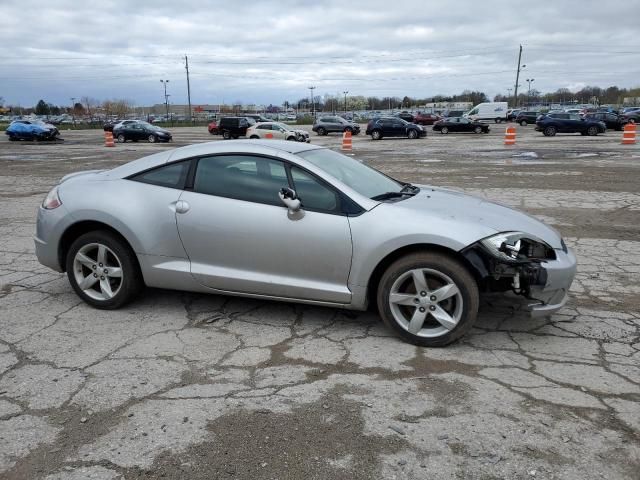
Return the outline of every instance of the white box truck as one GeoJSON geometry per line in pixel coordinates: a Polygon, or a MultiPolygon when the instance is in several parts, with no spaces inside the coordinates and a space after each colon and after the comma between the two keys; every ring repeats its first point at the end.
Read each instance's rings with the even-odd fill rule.
{"type": "Polygon", "coordinates": [[[508,106],[507,102],[485,102],[477,105],[468,112],[463,115],[465,117],[475,121],[492,121],[496,123],[505,122],[507,121],[507,114],[508,106]]]}

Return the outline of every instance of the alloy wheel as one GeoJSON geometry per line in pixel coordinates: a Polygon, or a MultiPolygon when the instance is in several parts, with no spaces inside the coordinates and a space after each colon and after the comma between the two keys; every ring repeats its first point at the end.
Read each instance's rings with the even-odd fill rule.
{"type": "Polygon", "coordinates": [[[463,310],[463,298],[459,288],[451,278],[443,273],[433,269],[420,268],[407,271],[398,277],[392,285],[389,296],[389,305],[395,321],[404,329],[414,335],[425,338],[433,338],[445,335],[456,327],[462,316],[463,310]]]}
{"type": "Polygon", "coordinates": [[[123,283],[123,271],[121,261],[114,252],[105,245],[98,243],[89,243],[80,248],[74,257],[73,264],[74,277],[78,286],[86,295],[95,300],[108,300],[116,296],[119,292],[123,283]]]}

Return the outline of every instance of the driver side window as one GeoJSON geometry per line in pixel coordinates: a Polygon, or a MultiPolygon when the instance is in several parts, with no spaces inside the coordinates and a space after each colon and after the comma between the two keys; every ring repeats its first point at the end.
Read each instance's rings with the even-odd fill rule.
{"type": "Polygon", "coordinates": [[[219,155],[221,156],[204,157],[199,160],[195,176],[193,190],[198,193],[278,206],[283,206],[278,195],[281,188],[289,186],[283,162],[267,158],[248,155],[219,155]]]}

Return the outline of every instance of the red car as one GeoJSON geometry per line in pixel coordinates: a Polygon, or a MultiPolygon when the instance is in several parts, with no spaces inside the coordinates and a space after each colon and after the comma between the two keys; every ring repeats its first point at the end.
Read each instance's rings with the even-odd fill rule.
{"type": "Polygon", "coordinates": [[[413,122],[417,124],[424,125],[433,125],[437,121],[442,118],[438,115],[430,113],[417,113],[414,117],[413,122]]]}
{"type": "Polygon", "coordinates": [[[220,134],[220,133],[217,121],[215,119],[208,124],[208,130],[211,135],[216,135],[220,134]]]}

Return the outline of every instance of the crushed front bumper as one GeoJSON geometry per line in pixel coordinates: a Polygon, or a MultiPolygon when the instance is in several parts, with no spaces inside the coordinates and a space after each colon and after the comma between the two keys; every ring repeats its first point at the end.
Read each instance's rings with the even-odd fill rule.
{"type": "Polygon", "coordinates": [[[574,252],[569,248],[555,249],[555,260],[522,262],[516,264],[499,261],[480,246],[476,244],[471,247],[462,251],[467,261],[473,266],[482,286],[485,291],[506,291],[513,290],[522,295],[529,300],[527,307],[533,318],[551,315],[559,310],[567,303],[569,290],[575,276],[577,267],[577,261],[574,252]]]}
{"type": "Polygon", "coordinates": [[[540,266],[546,273],[546,280],[544,284],[530,284],[529,298],[536,300],[528,305],[532,317],[541,317],[553,314],[562,308],[566,303],[568,299],[568,292],[576,273],[577,267],[577,260],[573,251],[568,247],[566,252],[562,250],[556,250],[556,260],[541,263],[540,266]]]}

